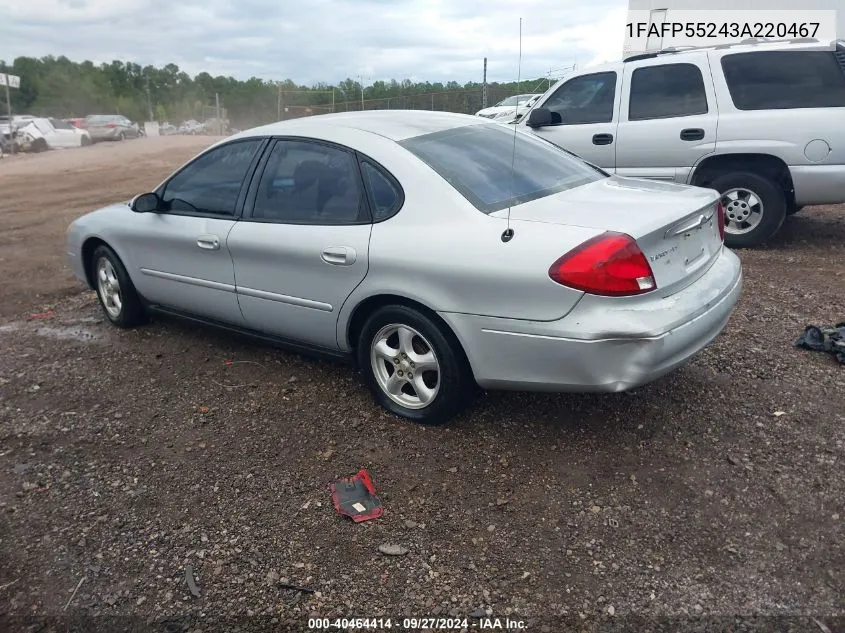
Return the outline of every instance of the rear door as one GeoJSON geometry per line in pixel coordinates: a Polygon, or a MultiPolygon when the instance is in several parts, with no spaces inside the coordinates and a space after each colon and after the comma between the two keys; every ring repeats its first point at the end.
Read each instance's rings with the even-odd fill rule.
{"type": "Polygon", "coordinates": [[[52,128],[52,135],[47,139],[51,146],[65,148],[81,146],[81,137],[70,123],[55,119],[49,119],[52,128]]]}
{"type": "Polygon", "coordinates": [[[142,296],[154,303],[183,312],[231,324],[242,325],[243,320],[237,301],[233,263],[227,244],[227,237],[235,224],[250,176],[254,170],[264,139],[252,138],[233,141],[209,150],[187,165],[162,186],[159,191],[164,207],[160,213],[132,213],[125,240],[129,247],[132,265],[132,279],[142,296]]]}
{"type": "Polygon", "coordinates": [[[333,349],[338,348],[336,327],[340,308],[367,273],[371,218],[356,154],[343,147],[305,139],[278,139],[269,151],[260,177],[255,177],[242,218],[229,234],[227,244],[234,262],[240,305],[247,327],[291,340],[333,349]]]}
{"type": "Polygon", "coordinates": [[[543,102],[538,103],[537,107],[548,108],[552,113],[553,125],[536,128],[527,128],[537,135],[612,173],[616,165],[616,139],[617,115],[621,89],[621,79],[614,70],[575,76],[564,82],[543,102]]]}
{"type": "Polygon", "coordinates": [[[616,170],[617,175],[649,178],[686,183],[693,166],[703,157],[715,151],[718,116],[716,101],[707,55],[703,52],[686,54],[669,63],[670,55],[625,63],[620,117],[617,131],[616,170]]]}

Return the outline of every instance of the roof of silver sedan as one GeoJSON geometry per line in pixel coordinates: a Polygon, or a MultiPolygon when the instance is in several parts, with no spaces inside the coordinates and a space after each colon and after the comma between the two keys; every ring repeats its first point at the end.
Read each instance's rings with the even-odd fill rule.
{"type": "Polygon", "coordinates": [[[327,126],[335,126],[356,129],[375,134],[397,141],[462,126],[477,124],[497,125],[483,118],[470,115],[445,112],[405,110],[373,110],[375,111],[344,112],[304,117],[270,124],[244,131],[237,136],[255,136],[297,134],[327,126]]]}

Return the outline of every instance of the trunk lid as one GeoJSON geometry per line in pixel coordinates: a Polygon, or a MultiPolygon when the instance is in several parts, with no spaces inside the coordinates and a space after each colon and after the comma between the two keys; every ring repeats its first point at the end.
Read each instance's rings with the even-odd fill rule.
{"type": "MultiPolygon", "coordinates": [[[[658,292],[663,296],[679,291],[699,278],[717,258],[723,246],[719,232],[717,211],[718,193],[712,190],[682,185],[614,176],[573,189],[512,207],[510,217],[513,222],[526,221],[575,226],[626,233],[636,240],[652,268],[658,292]]],[[[508,217],[506,209],[492,214],[497,217],[508,217]]]]}

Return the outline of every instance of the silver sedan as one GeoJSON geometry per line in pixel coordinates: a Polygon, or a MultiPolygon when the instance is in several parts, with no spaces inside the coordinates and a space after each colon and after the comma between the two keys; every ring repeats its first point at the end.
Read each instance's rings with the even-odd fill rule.
{"type": "Polygon", "coordinates": [[[137,326],[151,313],[167,313],[257,335],[292,348],[355,360],[377,401],[396,415],[422,423],[444,423],[456,414],[478,387],[494,389],[619,392],[647,383],[685,363],[721,333],[740,295],[742,280],[740,260],[723,245],[724,219],[717,191],[612,176],[541,139],[479,117],[433,112],[391,111],[324,115],[273,124],[234,135],[196,156],[153,190],[78,218],[68,229],[68,254],[77,277],[96,291],[108,320],[120,327],[137,326]]]}

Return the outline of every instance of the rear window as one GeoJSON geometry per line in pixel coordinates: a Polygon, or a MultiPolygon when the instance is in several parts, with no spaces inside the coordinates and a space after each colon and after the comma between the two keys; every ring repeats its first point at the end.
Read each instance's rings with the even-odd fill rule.
{"type": "Polygon", "coordinates": [[[739,110],[791,109],[804,108],[845,107],[845,69],[837,60],[833,52],[827,51],[769,51],[732,54],[722,58],[722,66],[733,103],[739,110]]]}
{"type": "Polygon", "coordinates": [[[91,115],[87,117],[87,121],[95,123],[102,122],[107,122],[116,120],[120,117],[113,115],[91,115]]]}
{"type": "Polygon", "coordinates": [[[514,132],[513,128],[492,124],[480,124],[460,127],[407,139],[399,144],[426,163],[482,212],[489,213],[541,198],[607,177],[604,173],[548,142],[523,132],[514,132]]]}

